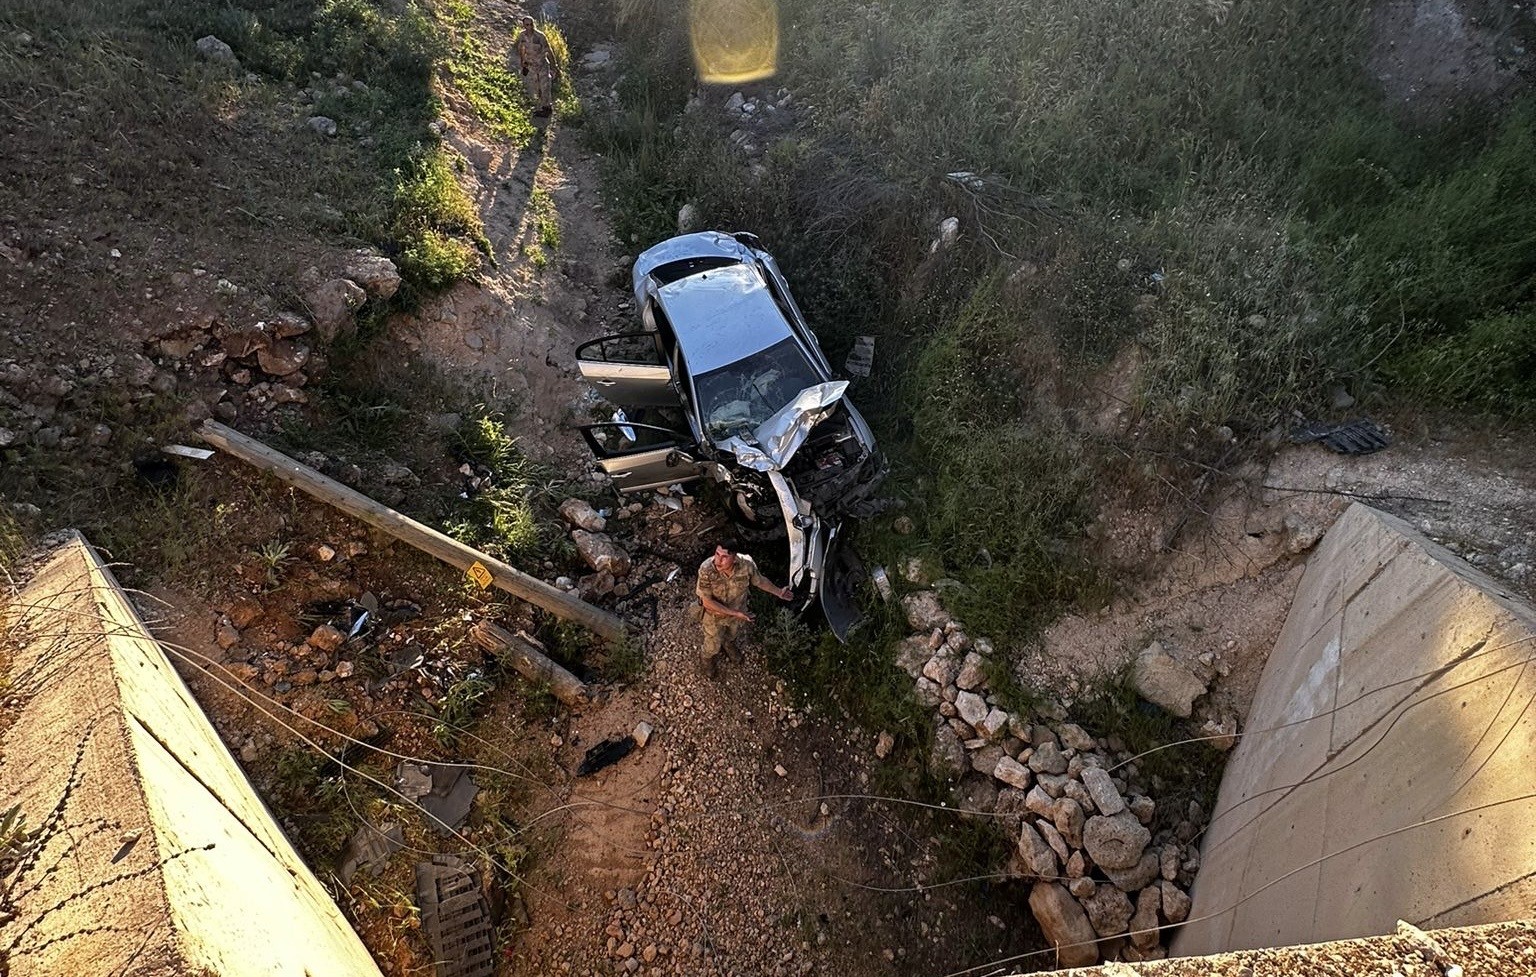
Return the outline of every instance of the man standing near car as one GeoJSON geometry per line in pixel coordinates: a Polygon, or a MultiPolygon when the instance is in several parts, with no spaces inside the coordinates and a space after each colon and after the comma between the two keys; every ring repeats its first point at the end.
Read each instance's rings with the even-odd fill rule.
{"type": "Polygon", "coordinates": [[[516,36],[514,47],[518,58],[522,76],[527,79],[533,99],[537,105],[534,115],[544,117],[552,115],[552,89],[559,73],[549,41],[543,33],[536,29],[534,19],[526,15],[521,18],[522,31],[516,36]]]}
{"type": "Polygon", "coordinates": [[[699,568],[696,593],[702,605],[701,628],[702,632],[701,663],[705,675],[711,678],[717,677],[717,659],[724,645],[729,644],[734,652],[737,635],[742,625],[754,619],[746,609],[750,588],[754,586],[787,602],[794,596],[791,590],[775,586],[761,574],[752,558],[744,554],[738,554],[718,544],[713,554],[699,568]]]}

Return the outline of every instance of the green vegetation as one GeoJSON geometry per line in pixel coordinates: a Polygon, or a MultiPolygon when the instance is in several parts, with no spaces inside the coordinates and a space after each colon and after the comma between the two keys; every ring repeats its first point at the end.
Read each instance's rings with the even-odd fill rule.
{"type": "Polygon", "coordinates": [[[27,534],[6,503],[0,498],[0,576],[9,575],[26,554],[29,544],[27,534]]]}
{"type": "Polygon", "coordinates": [[[506,430],[504,416],[483,407],[464,419],[457,432],[459,453],[490,472],[488,483],[455,513],[449,533],[462,541],[483,548],[516,564],[540,557],[559,555],[570,545],[560,524],[549,513],[560,498],[561,480],[554,472],[529,460],[506,430]]]}
{"type": "MultiPolygon", "coordinates": [[[[621,4],[620,29],[631,42],[616,106],[586,129],[604,161],[606,190],[620,239],[646,244],[672,234],[679,206],[694,203],[708,226],[753,230],[778,257],[834,363],[857,334],[878,337],[877,373],[852,391],[893,462],[890,491],[903,499],[912,535],[896,535],[884,519],[859,540],[867,557],[887,565],[920,552],[957,583],[945,600],[973,630],[1014,648],[1067,606],[1094,607],[1111,586],[1080,544],[1104,493],[1136,491],[1136,481],[1190,483],[1203,466],[1230,463],[1221,427],[1249,445],[1298,411],[1327,414],[1326,390],[1341,382],[1373,408],[1403,403],[1469,407],[1504,416],[1536,416],[1536,195],[1536,100],[1431,114],[1391,107],[1368,68],[1371,24],[1366,9],[1269,0],[1239,5],[1006,0],[1000,5],[783,0],[782,75],[753,92],[792,91],[794,123],[750,168],[716,110],[731,90],[700,88],[706,111],[683,112],[694,86],[685,9],[653,0],[621,4]],[[1110,436],[1096,422],[1110,365],[1129,380],[1117,400],[1131,434],[1110,436]],[[958,216],[962,235],[951,248],[930,249],[941,218],[958,216]],[[1172,474],[1129,459],[1152,447],[1172,474]]],[[[1531,29],[1505,18],[1517,39],[1531,29]]]]}
{"type": "Polygon", "coordinates": [[[360,817],[349,802],[346,784],[339,766],[324,759],[309,745],[300,744],[286,748],[276,759],[276,783],[274,787],[274,805],[297,832],[294,839],[311,864],[332,864],[341,853],[348,839],[360,824],[360,817]]]}
{"type": "MultiPolygon", "coordinates": [[[[669,130],[690,82],[685,26],[670,7],[644,2],[627,5],[647,47],[597,135],[614,156],[610,176],[617,195],[646,201],[623,215],[622,234],[661,235],[682,201],[694,201],[715,222],[749,224],[798,267],[797,283],[896,255],[884,289],[908,287],[915,247],[911,213],[928,201],[960,216],[973,240],[963,263],[1011,272],[1027,259],[1053,275],[1061,262],[1109,271],[1128,258],[1120,286],[1143,285],[1152,271],[1164,277],[1145,323],[1107,294],[1115,275],[1086,276],[1092,292],[1049,296],[1066,319],[1110,336],[1143,336],[1151,355],[1143,370],[1142,407],[1173,429],[1192,420],[1260,424],[1310,402],[1317,390],[1333,380],[1378,377],[1406,395],[1527,413],[1530,389],[1507,376],[1494,393],[1456,381],[1463,360],[1528,336],[1517,324],[1531,315],[1534,107],[1527,97],[1494,119],[1474,108],[1436,120],[1393,114],[1365,68],[1369,44],[1367,12],[1269,0],[1245,5],[1011,0],[984,8],[914,2],[874,6],[787,0],[783,83],[816,113],[766,160],[768,171],[742,203],[742,167],[722,168],[721,132],[689,124],[680,141],[669,130]],[[942,172],[982,173],[988,183],[972,191],[942,180],[942,172]]],[[[1029,309],[1012,316],[1016,335],[1032,324],[1029,309]]],[[[868,309],[864,321],[889,323],[889,309],[868,309]]],[[[816,311],[846,313],[837,303],[804,302],[816,311]]]]}
{"type": "Polygon", "coordinates": [[[43,131],[30,113],[20,117],[17,145],[54,158],[58,172],[38,180],[64,179],[89,161],[102,203],[126,208],[142,219],[199,230],[247,225],[301,227],[320,237],[372,244],[398,259],[405,280],[400,301],[410,301],[474,272],[490,249],[471,202],[453,174],[461,161],[439,138],[443,91],[457,91],[495,134],[520,147],[534,136],[521,81],[506,72],[503,58],[488,49],[464,5],[445,0],[409,0],[394,5],[368,0],[251,0],[238,6],[207,0],[167,4],[42,1],[0,14],[0,97],[14,105],[45,106],[61,92],[70,92],[61,125],[43,131]],[[239,66],[208,61],[195,52],[194,41],[210,34],[229,44],[239,66]],[[337,135],[320,137],[304,123],[313,114],[335,120],[337,135]],[[125,142],[102,143],[106,131],[85,121],[107,118],[125,142]]]}

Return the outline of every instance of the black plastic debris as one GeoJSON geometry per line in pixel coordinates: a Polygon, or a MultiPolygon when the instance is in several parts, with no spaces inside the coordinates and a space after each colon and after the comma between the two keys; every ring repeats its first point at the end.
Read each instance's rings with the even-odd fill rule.
{"type": "Polygon", "coordinates": [[[337,872],[343,883],[349,883],[359,870],[368,869],[373,877],[378,877],[382,873],[390,857],[404,847],[403,829],[400,824],[388,824],[380,828],[365,823],[350,839],[341,859],[337,872]]]}
{"type": "Polygon", "coordinates": [[[430,862],[418,862],[415,869],[417,905],[421,913],[421,925],[433,950],[436,977],[491,977],[495,970],[494,933],[487,905],[473,865],[453,855],[435,855],[430,862]]]}
{"type": "Polygon", "coordinates": [[[1304,420],[1291,430],[1290,437],[1294,443],[1320,442],[1335,452],[1353,455],[1366,454],[1378,451],[1389,446],[1391,442],[1389,435],[1381,426],[1367,419],[1359,419],[1339,424],[1304,420]]]}
{"type": "Polygon", "coordinates": [[[614,739],[606,739],[588,750],[577,770],[577,776],[588,776],[627,757],[636,747],[636,741],[632,735],[627,735],[622,738],[614,739]]]}

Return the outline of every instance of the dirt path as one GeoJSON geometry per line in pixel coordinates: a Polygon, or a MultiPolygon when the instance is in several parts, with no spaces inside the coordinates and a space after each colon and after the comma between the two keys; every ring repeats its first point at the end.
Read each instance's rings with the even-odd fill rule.
{"type": "MultiPolygon", "coordinates": [[[[654,974],[828,974],[945,973],[959,966],[1022,951],[1037,935],[1024,910],[1024,893],[970,886],[922,890],[952,866],[940,852],[941,842],[891,805],[854,796],[872,794],[873,737],[796,708],[782,683],[767,672],[750,641],[742,659],[728,664],[717,682],[699,677],[695,628],[684,616],[692,579],[681,576],[664,590],[647,644],[650,670],[642,684],[573,720],[561,766],[573,771],[588,747],[645,719],[658,730],[645,750],[578,784],[567,799],[574,813],[562,847],[542,857],[529,903],[533,926],[514,950],[514,974],[602,973],[609,965],[654,974]]],[[[959,816],[948,815],[940,833],[960,830],[959,816]]]]}
{"type": "MultiPolygon", "coordinates": [[[[569,426],[587,419],[587,395],[575,366],[574,351],[579,344],[613,330],[621,322],[626,293],[607,284],[617,267],[611,232],[600,210],[595,160],[579,144],[579,134],[554,121],[543,122],[531,145],[519,151],[488,135],[464,105],[449,101],[446,113],[453,124],[445,139],[470,165],[466,183],[480,211],[496,263],[431,300],[414,314],[395,318],[388,338],[452,371],[489,380],[493,398],[512,401],[511,427],[530,457],[572,469],[585,463],[588,456],[569,426]],[[558,249],[540,243],[540,222],[552,218],[559,231],[558,249]]],[[[509,50],[518,9],[502,2],[479,8],[488,25],[480,34],[491,50],[509,50]]]]}

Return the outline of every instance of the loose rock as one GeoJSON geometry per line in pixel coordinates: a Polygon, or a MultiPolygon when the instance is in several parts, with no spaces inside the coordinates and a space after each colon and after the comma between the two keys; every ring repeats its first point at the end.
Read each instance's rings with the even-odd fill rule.
{"type": "Polygon", "coordinates": [[[327,624],[316,627],[306,642],[312,647],[326,653],[333,653],[345,642],[346,637],[339,629],[327,624]]]}
{"type": "Polygon", "coordinates": [[[1112,816],[1098,816],[1088,819],[1084,828],[1084,848],[1096,864],[1106,869],[1128,869],[1136,866],[1151,840],[1150,832],[1129,811],[1112,816]]]}
{"type": "Polygon", "coordinates": [[[997,767],[992,768],[992,775],[1002,782],[1023,791],[1028,791],[1031,780],[1028,767],[1005,754],[997,763],[997,767]]]}
{"type": "Polygon", "coordinates": [[[1134,671],[1134,679],[1138,692],[1142,697],[1181,718],[1188,718],[1192,712],[1194,700],[1207,692],[1204,683],[1187,668],[1166,653],[1159,642],[1153,642],[1138,656],[1134,671]]]}
{"type": "Polygon", "coordinates": [[[194,44],[199,55],[206,60],[219,64],[223,64],[238,68],[239,61],[229,44],[213,35],[207,35],[197,40],[194,44]]]}
{"type": "Polygon", "coordinates": [[[1132,941],[1136,947],[1146,950],[1158,946],[1160,939],[1158,928],[1158,914],[1161,904],[1160,890],[1157,886],[1141,889],[1137,899],[1136,910],[1129,924],[1132,941]]]}
{"type": "Polygon", "coordinates": [[[1096,886],[1095,892],[1090,898],[1083,900],[1084,908],[1093,927],[1100,936],[1111,937],[1125,932],[1130,921],[1135,912],[1135,908],[1127,895],[1113,886],[1096,886]]]}
{"type": "Polygon", "coordinates": [[[1126,805],[1109,774],[1101,768],[1087,767],[1082,771],[1081,780],[1092,797],[1094,805],[1102,815],[1113,816],[1126,810],[1126,805]]]}
{"type": "Polygon", "coordinates": [[[1054,741],[1048,741],[1037,746],[1028,763],[1029,767],[1037,773],[1057,775],[1064,774],[1067,768],[1067,761],[1054,741]]]}
{"type": "Polygon", "coordinates": [[[355,330],[354,312],[366,302],[367,293],[355,283],[346,279],[332,279],[310,289],[302,295],[302,299],[314,322],[316,332],[325,343],[333,342],[338,335],[349,334],[355,330]]]}
{"type": "Polygon", "coordinates": [[[1031,890],[1029,905],[1045,936],[1057,948],[1057,965],[1063,968],[1092,966],[1098,959],[1096,933],[1083,908],[1062,885],[1050,882],[1039,882],[1031,890]]]}
{"type": "Polygon", "coordinates": [[[1083,846],[1083,836],[1086,814],[1077,801],[1064,796],[1053,803],[1051,814],[1051,821],[1071,846],[1075,848],[1083,846]]]}
{"type": "Polygon", "coordinates": [[[370,299],[387,300],[395,295],[401,283],[401,276],[395,263],[385,256],[359,251],[348,260],[345,270],[345,278],[359,285],[370,299]]]}
{"type": "Polygon", "coordinates": [[[1099,866],[1113,884],[1122,891],[1129,893],[1137,891],[1155,883],[1158,879],[1160,865],[1158,855],[1149,851],[1143,853],[1135,865],[1127,869],[1118,869],[1099,866]]]}
{"type": "Polygon", "coordinates": [[[588,565],[599,572],[606,571],[617,577],[622,577],[628,574],[632,564],[628,553],[608,536],[577,529],[572,532],[572,538],[579,554],[588,565]]]}
{"type": "Polygon", "coordinates": [[[565,500],[559,505],[559,513],[566,521],[577,528],[596,533],[604,531],[608,521],[583,499],[573,497],[565,500]]]}
{"type": "Polygon", "coordinates": [[[952,619],[940,602],[937,594],[931,591],[920,591],[903,597],[902,602],[908,621],[914,631],[928,633],[936,628],[942,630],[952,619]]]}
{"type": "Polygon", "coordinates": [[[1037,877],[1049,879],[1058,877],[1060,873],[1056,853],[1031,822],[1025,821],[1021,827],[1017,847],[1020,858],[1031,874],[1037,877]]]}
{"type": "Polygon", "coordinates": [[[961,719],[974,728],[987,717],[989,710],[985,700],[971,692],[960,692],[954,700],[958,715],[961,719]]]}
{"type": "Polygon", "coordinates": [[[1164,916],[1170,924],[1182,923],[1187,919],[1191,906],[1191,899],[1171,881],[1165,880],[1159,883],[1162,911],[1164,916]]]}

